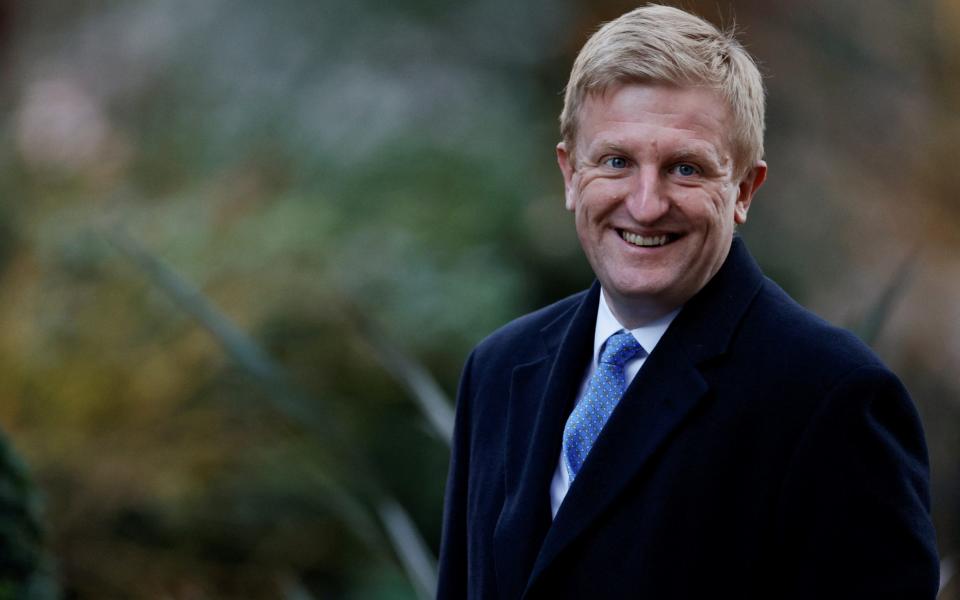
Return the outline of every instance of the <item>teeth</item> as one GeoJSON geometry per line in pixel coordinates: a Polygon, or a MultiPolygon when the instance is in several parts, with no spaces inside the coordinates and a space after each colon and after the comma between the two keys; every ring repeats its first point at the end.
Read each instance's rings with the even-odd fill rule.
{"type": "Polygon", "coordinates": [[[621,235],[624,240],[635,245],[647,247],[661,246],[666,244],[668,240],[668,236],[666,235],[647,237],[638,235],[624,230],[621,235]]]}

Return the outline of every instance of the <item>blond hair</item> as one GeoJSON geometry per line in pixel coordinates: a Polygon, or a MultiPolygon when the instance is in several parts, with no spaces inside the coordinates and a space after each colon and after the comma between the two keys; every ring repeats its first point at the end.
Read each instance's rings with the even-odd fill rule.
{"type": "Polygon", "coordinates": [[[728,103],[734,122],[731,140],[740,169],[746,169],[762,158],[765,104],[762,78],[753,59],[735,38],[733,31],[722,31],[704,19],[672,7],[652,4],[635,9],[604,25],[588,40],[575,60],[565,92],[564,106],[560,118],[562,138],[570,152],[574,151],[579,112],[588,96],[602,94],[615,85],[629,83],[664,83],[682,86],[705,86],[715,90],[728,103]]]}

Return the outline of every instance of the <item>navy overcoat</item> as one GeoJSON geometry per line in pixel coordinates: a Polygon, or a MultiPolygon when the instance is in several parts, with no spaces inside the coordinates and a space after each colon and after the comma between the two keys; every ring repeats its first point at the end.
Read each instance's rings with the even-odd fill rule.
{"type": "Polygon", "coordinates": [[[614,410],[553,521],[550,514],[549,487],[559,456],[563,428],[591,356],[599,285],[514,321],[488,337],[472,353],[462,374],[444,516],[439,589],[440,599],[604,599],[689,600],[713,598],[761,599],[934,600],[938,583],[938,563],[930,515],[927,452],[916,409],[899,380],[852,334],[827,324],[798,305],[763,274],[737,237],[721,270],[679,313],[614,410]]]}

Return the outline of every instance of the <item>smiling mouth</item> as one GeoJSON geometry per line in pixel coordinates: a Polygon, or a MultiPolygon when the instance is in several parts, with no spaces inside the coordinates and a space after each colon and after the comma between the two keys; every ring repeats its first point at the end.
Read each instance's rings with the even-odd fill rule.
{"type": "Polygon", "coordinates": [[[621,238],[625,241],[633,245],[643,247],[660,247],[668,244],[680,237],[675,234],[666,234],[654,236],[644,236],[624,230],[618,230],[621,238]]]}

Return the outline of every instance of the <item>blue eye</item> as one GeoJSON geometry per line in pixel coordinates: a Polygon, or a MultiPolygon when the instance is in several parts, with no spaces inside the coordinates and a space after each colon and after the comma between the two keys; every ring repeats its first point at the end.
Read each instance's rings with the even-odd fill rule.
{"type": "Polygon", "coordinates": [[[686,163],[680,163],[673,167],[674,172],[683,177],[690,177],[699,174],[699,169],[693,165],[686,163]]]}
{"type": "Polygon", "coordinates": [[[617,156],[608,158],[604,162],[604,164],[615,169],[623,169],[627,167],[627,162],[625,158],[617,156]]]}

